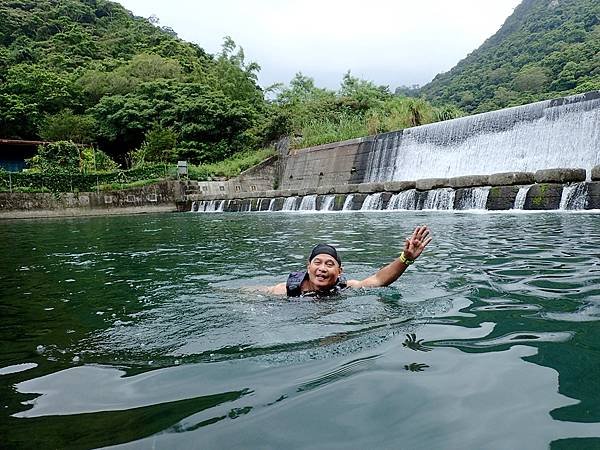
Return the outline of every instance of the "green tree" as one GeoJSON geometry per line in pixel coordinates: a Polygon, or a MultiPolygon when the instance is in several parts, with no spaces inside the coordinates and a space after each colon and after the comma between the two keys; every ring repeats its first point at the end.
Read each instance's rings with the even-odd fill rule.
{"type": "Polygon", "coordinates": [[[522,68],[516,75],[514,82],[516,89],[522,92],[528,91],[535,92],[541,91],[547,84],[549,79],[544,69],[538,66],[529,65],[522,68]]]}
{"type": "Polygon", "coordinates": [[[38,146],[37,153],[33,158],[27,160],[28,167],[32,172],[36,172],[48,174],[69,173],[76,173],[80,171],[80,148],[72,142],[68,141],[59,141],[52,143],[38,146]]]}
{"type": "Polygon", "coordinates": [[[51,141],[66,140],[81,143],[91,143],[94,139],[94,134],[96,126],[96,122],[92,116],[86,115],[75,115],[71,109],[66,109],[56,114],[46,116],[43,121],[40,128],[40,137],[45,140],[51,141]]]}

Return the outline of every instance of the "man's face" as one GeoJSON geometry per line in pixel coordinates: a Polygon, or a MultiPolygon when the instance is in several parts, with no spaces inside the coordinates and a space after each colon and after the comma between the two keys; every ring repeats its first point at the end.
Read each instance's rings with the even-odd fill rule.
{"type": "Polygon", "coordinates": [[[341,267],[333,257],[327,254],[319,254],[310,261],[307,266],[307,270],[309,275],[309,279],[313,286],[318,290],[324,290],[333,287],[335,284],[342,271],[341,267]]]}

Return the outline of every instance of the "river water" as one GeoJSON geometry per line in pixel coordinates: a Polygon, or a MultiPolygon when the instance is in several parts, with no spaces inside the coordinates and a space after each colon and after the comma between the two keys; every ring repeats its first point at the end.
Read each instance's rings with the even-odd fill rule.
{"type": "Polygon", "coordinates": [[[111,446],[136,449],[325,448],[487,449],[600,448],[600,213],[503,213],[386,212],[299,214],[295,213],[183,214],[1,222],[0,440],[2,448],[93,448],[111,446]],[[312,246],[321,240],[337,246],[349,278],[364,278],[398,255],[404,238],[422,222],[430,225],[435,238],[421,258],[392,287],[349,291],[328,300],[290,299],[265,295],[245,288],[283,282],[288,272],[301,269],[312,246]]]}

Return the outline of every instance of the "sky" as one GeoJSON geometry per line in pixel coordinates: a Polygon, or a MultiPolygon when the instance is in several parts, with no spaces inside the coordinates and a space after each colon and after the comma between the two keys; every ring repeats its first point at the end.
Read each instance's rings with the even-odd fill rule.
{"type": "Polygon", "coordinates": [[[243,50],[247,61],[260,64],[259,83],[263,88],[279,82],[287,84],[299,72],[314,78],[316,86],[337,89],[345,73],[350,70],[353,75],[380,85],[388,85],[393,90],[398,86],[424,85],[438,74],[449,70],[499,29],[521,0],[252,0],[167,0],[117,0],[136,16],[158,18],[158,25],[172,28],[180,38],[197,44],[208,52],[214,54],[219,53],[225,36],[230,36],[243,50]]]}

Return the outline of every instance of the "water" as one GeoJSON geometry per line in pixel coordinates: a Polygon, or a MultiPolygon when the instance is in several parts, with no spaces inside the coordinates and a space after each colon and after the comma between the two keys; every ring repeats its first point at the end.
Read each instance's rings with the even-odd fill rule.
{"type": "Polygon", "coordinates": [[[464,213],[388,212],[315,214],[175,214],[59,220],[0,222],[1,241],[0,430],[1,448],[91,448],[115,445],[121,448],[319,448],[496,449],[597,448],[600,443],[600,391],[598,387],[600,348],[600,215],[588,213],[464,213]],[[394,284],[388,288],[350,291],[326,301],[273,297],[242,288],[282,282],[289,271],[300,269],[312,245],[322,240],[337,245],[349,278],[364,278],[398,255],[405,237],[421,222],[431,225],[435,239],[422,257],[394,284]]]}
{"type": "Polygon", "coordinates": [[[466,210],[478,210],[485,209],[490,189],[490,187],[476,187],[465,191],[465,193],[460,200],[459,204],[457,209],[466,210]]]}
{"type": "Polygon", "coordinates": [[[284,211],[293,211],[297,209],[297,203],[298,197],[286,197],[284,201],[282,209],[284,211]]]}
{"type": "Polygon", "coordinates": [[[600,145],[600,94],[596,91],[563,99],[544,101],[422,126],[376,136],[368,161],[364,182],[372,182],[394,180],[416,180],[422,178],[442,178],[466,175],[499,173],[513,171],[533,172],[540,169],[564,167],[587,169],[589,179],[591,168],[600,163],[600,154],[597,150],[600,145]]]}
{"type": "Polygon", "coordinates": [[[335,195],[328,195],[324,197],[321,207],[320,211],[330,211],[332,210],[334,205],[335,195]]]}
{"type": "Polygon", "coordinates": [[[571,185],[563,187],[563,189],[559,209],[566,210],[564,209],[574,210],[578,210],[585,209],[587,205],[587,198],[588,185],[585,183],[576,183],[571,185]]]}
{"type": "Polygon", "coordinates": [[[367,196],[364,201],[361,207],[361,210],[381,210],[383,205],[382,193],[375,193],[367,196]]]}
{"type": "Polygon", "coordinates": [[[315,211],[316,209],[316,203],[317,195],[307,195],[302,198],[300,205],[298,209],[301,211],[315,211]]]}
{"type": "Polygon", "coordinates": [[[520,210],[522,210],[524,207],[527,195],[528,192],[532,185],[526,185],[528,186],[524,186],[520,187],[516,195],[515,200],[513,207],[513,209],[520,210]]]}

